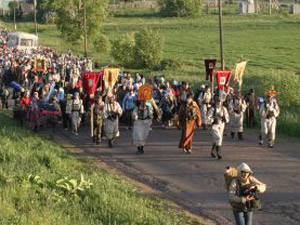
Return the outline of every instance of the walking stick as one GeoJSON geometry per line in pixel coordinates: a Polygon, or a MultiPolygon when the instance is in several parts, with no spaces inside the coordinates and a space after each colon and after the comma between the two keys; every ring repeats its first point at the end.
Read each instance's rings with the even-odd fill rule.
{"type": "Polygon", "coordinates": [[[94,109],[95,104],[94,103],[91,107],[90,115],[90,119],[91,121],[90,120],[91,126],[91,137],[94,138],[94,133],[93,135],[94,129],[94,125],[93,120],[94,116],[93,118],[94,111],[93,113],[94,109]]]}

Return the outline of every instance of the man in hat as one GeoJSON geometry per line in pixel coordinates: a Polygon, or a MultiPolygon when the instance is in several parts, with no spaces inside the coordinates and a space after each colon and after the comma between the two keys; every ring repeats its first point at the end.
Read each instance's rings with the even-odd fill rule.
{"type": "Polygon", "coordinates": [[[84,110],[83,103],[79,96],[79,92],[75,92],[73,102],[72,100],[71,113],[71,117],[72,121],[73,133],[76,135],[74,136],[78,136],[78,129],[80,125],[81,119],[80,115],[84,113],[84,110]]]}
{"type": "Polygon", "coordinates": [[[212,129],[211,129],[213,141],[213,145],[211,151],[211,156],[216,159],[216,155],[214,154],[214,150],[216,150],[217,155],[218,159],[222,159],[221,153],[221,149],[223,138],[224,131],[225,127],[225,124],[229,122],[229,115],[227,109],[223,105],[223,103],[220,98],[215,98],[215,102],[214,106],[210,108],[208,115],[208,119],[212,125],[212,129]]]}
{"type": "Polygon", "coordinates": [[[186,103],[181,105],[179,112],[179,120],[180,126],[182,129],[181,135],[181,139],[179,144],[179,148],[182,148],[185,153],[191,154],[192,152],[192,144],[194,133],[197,125],[199,128],[201,125],[201,115],[200,110],[197,104],[193,99],[193,94],[189,93],[186,98],[186,103]]]}
{"type": "Polygon", "coordinates": [[[278,117],[280,113],[280,109],[276,99],[274,95],[269,95],[268,93],[267,99],[267,103],[266,101],[263,105],[262,103],[260,108],[261,122],[261,135],[259,136],[260,142],[258,143],[262,146],[264,142],[264,139],[268,138],[268,146],[269,148],[273,148],[274,146],[276,130],[277,121],[277,117],[278,117]]]}
{"type": "Polygon", "coordinates": [[[104,120],[105,118],[104,127],[105,133],[108,140],[108,146],[111,148],[115,147],[114,146],[114,141],[117,136],[119,133],[119,118],[122,114],[123,112],[121,107],[119,103],[116,101],[114,96],[112,95],[110,95],[106,97],[108,97],[108,101],[105,103],[104,110],[104,120]]]}
{"type": "Polygon", "coordinates": [[[206,129],[208,123],[207,119],[208,109],[210,107],[211,97],[212,99],[210,88],[208,85],[205,85],[203,91],[200,92],[198,99],[198,103],[201,109],[202,123],[203,130],[207,130],[206,129]]]}
{"type": "Polygon", "coordinates": [[[244,114],[246,110],[247,106],[246,102],[245,101],[242,96],[233,95],[233,96],[228,103],[228,109],[230,116],[230,124],[231,136],[233,140],[237,132],[238,138],[240,140],[244,140],[243,135],[243,130],[244,114]]]}

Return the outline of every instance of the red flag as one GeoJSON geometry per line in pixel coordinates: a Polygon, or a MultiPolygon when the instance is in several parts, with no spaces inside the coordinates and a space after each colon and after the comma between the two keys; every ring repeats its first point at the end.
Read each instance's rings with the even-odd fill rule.
{"type": "Polygon", "coordinates": [[[84,72],[83,77],[83,85],[85,94],[95,94],[96,89],[98,84],[100,80],[103,76],[103,72],[102,71],[100,72],[84,72]]]}
{"type": "Polygon", "coordinates": [[[231,71],[216,71],[216,77],[218,88],[221,90],[226,89],[228,86],[231,75],[231,71]]]}
{"type": "Polygon", "coordinates": [[[212,81],[213,76],[214,68],[215,70],[217,60],[215,59],[205,59],[206,76],[206,80],[210,80],[211,83],[212,81]]]}

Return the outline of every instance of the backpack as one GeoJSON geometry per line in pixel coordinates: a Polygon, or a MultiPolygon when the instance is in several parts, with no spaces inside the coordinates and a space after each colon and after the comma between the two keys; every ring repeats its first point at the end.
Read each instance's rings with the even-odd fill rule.
{"type": "Polygon", "coordinates": [[[231,183],[233,179],[237,178],[238,173],[237,168],[232,167],[228,166],[225,169],[224,175],[225,183],[227,191],[229,191],[229,188],[231,183]]]}

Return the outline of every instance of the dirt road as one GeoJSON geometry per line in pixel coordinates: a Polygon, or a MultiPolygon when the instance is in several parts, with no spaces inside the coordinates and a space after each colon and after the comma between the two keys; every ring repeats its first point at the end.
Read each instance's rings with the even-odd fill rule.
{"type": "Polygon", "coordinates": [[[195,138],[194,154],[186,155],[177,147],[180,134],[179,130],[165,130],[155,125],[151,132],[148,143],[145,149],[145,155],[141,156],[135,155],[136,150],[131,144],[131,138],[132,132],[121,128],[121,135],[116,141],[116,147],[112,149],[107,148],[106,140],[98,146],[91,142],[88,127],[82,127],[78,139],[68,131],[60,131],[65,143],[70,143],[84,150],[85,154],[91,155],[121,171],[128,176],[160,190],[177,203],[192,212],[210,218],[218,224],[233,224],[233,216],[229,205],[223,177],[224,168],[229,165],[236,166],[243,162],[247,162],[254,171],[256,177],[267,184],[267,192],[262,196],[263,210],[254,214],[254,225],[300,225],[300,144],[286,141],[280,141],[273,150],[266,148],[261,148],[257,143],[257,136],[245,133],[245,141],[233,141],[227,136],[224,141],[223,154],[224,158],[220,162],[209,157],[211,145],[210,131],[197,131],[195,138]]]}

